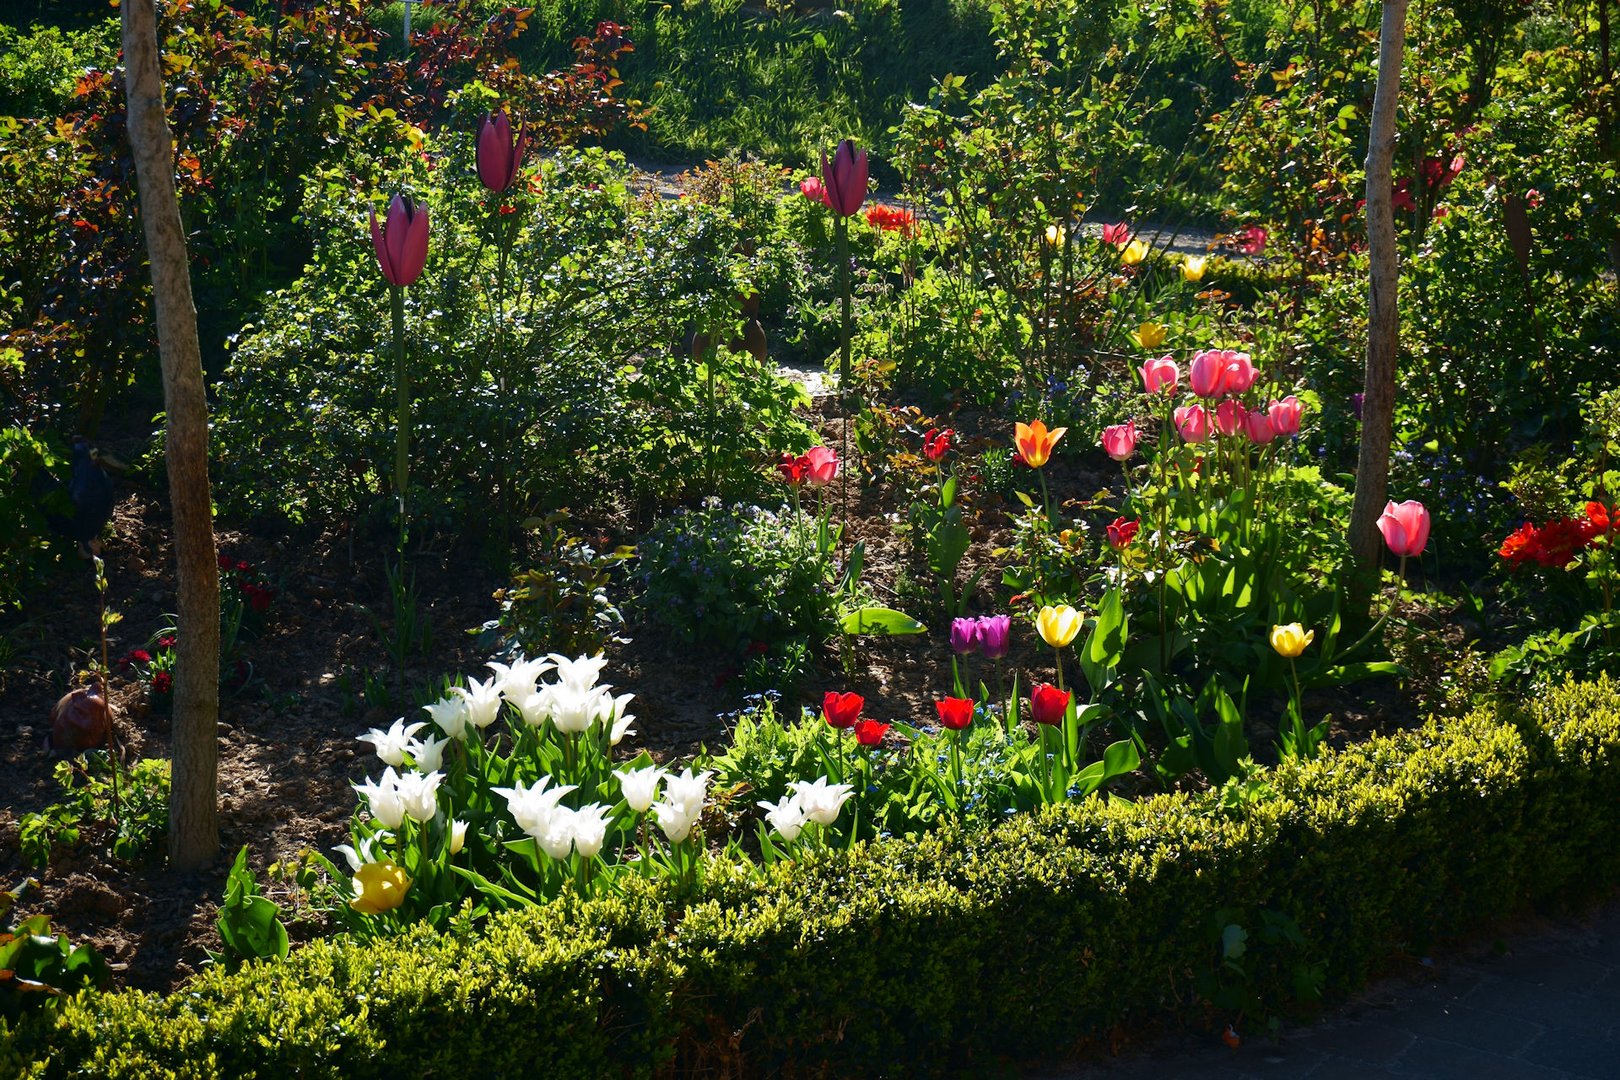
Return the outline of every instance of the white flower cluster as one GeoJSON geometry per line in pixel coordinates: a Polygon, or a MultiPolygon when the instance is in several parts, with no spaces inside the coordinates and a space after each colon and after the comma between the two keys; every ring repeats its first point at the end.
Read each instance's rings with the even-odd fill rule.
{"type": "Polygon", "coordinates": [[[357,793],[365,798],[373,818],[387,830],[398,829],[407,817],[419,823],[432,821],[437,811],[437,789],[444,778],[442,773],[436,771],[428,774],[413,772],[398,773],[390,765],[378,781],[353,785],[357,793]]]}
{"type": "Polygon", "coordinates": [[[767,811],[766,816],[773,830],[789,843],[795,842],[807,821],[829,827],[837,818],[843,805],[851,796],[853,789],[850,784],[831,784],[825,776],[812,781],[795,781],[790,784],[791,794],[774,803],[762,800],[757,804],[767,811]]]}
{"type": "Polygon", "coordinates": [[[489,727],[499,715],[503,701],[511,704],[529,726],[538,727],[549,721],[561,734],[580,734],[599,724],[607,729],[611,746],[616,746],[628,735],[633,734],[634,716],[625,712],[634,694],[612,695],[610,686],[597,684],[606,661],[604,657],[569,658],[556,654],[540,659],[520,659],[511,664],[489,662],[493,675],[482,683],[468,678],[466,686],[451,687],[449,697],[424,707],[448,739],[465,739],[469,727],[479,730],[489,727]],[[554,683],[540,684],[541,677],[554,671],[557,677],[554,683]]]}
{"type": "Polygon", "coordinates": [[[551,786],[551,777],[542,777],[530,788],[519,781],[513,788],[498,787],[491,789],[506,798],[509,809],[520,828],[534,838],[539,848],[551,859],[565,859],[572,851],[587,859],[595,857],[602,849],[607,831],[609,807],[595,803],[577,809],[561,806],[560,799],[577,789],[576,785],[551,786]]]}

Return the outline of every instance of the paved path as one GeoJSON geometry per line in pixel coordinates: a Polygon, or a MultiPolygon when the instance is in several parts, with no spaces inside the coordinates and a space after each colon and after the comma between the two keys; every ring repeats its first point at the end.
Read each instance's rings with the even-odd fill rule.
{"type": "Polygon", "coordinates": [[[1422,977],[1386,979],[1313,1026],[1287,1030],[1279,1040],[1249,1038],[1233,1051],[1211,1038],[1181,1037],[1141,1055],[1127,1055],[1103,1064],[1033,1073],[1028,1080],[1246,1080],[1260,1078],[1327,1080],[1374,1080],[1398,1077],[1438,1080],[1613,1080],[1620,1077],[1620,902],[1612,902],[1593,913],[1514,927],[1494,949],[1478,947],[1421,966],[1422,977]]]}

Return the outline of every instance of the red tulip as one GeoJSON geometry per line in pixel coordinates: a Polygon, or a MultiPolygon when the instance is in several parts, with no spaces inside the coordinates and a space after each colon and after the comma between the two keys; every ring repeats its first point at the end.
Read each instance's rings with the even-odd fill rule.
{"type": "Polygon", "coordinates": [[[970,725],[974,712],[974,703],[972,699],[948,697],[934,703],[942,727],[951,730],[962,730],[970,725]]]}
{"type": "Polygon", "coordinates": [[[845,730],[855,726],[864,707],[864,699],[861,695],[851,692],[844,693],[829,691],[824,695],[823,714],[828,724],[836,729],[845,730]]]}
{"type": "Polygon", "coordinates": [[[1150,395],[1162,390],[1167,393],[1173,393],[1177,386],[1180,372],[1172,357],[1167,355],[1157,360],[1151,360],[1144,364],[1140,370],[1143,379],[1145,391],[1150,395]]]}
{"type": "Polygon", "coordinates": [[[1030,700],[1032,717],[1037,724],[1056,726],[1062,724],[1072,697],[1071,693],[1047,684],[1040,684],[1033,688],[1030,700]]]}
{"type": "Polygon", "coordinates": [[[807,470],[807,479],[812,487],[824,487],[832,483],[838,475],[839,461],[836,451],[826,446],[814,446],[803,457],[807,470]]]}
{"type": "Polygon", "coordinates": [[[838,215],[848,217],[859,211],[866,197],[868,182],[868,162],[866,151],[857,151],[852,140],[845,139],[839,143],[830,162],[823,151],[821,163],[821,179],[828,206],[838,215]]]}
{"type": "Polygon", "coordinates": [[[808,474],[808,463],[807,458],[784,452],[775,466],[785,481],[792,486],[796,487],[804,483],[808,474]]]}
{"type": "Polygon", "coordinates": [[[1101,444],[1106,453],[1113,459],[1122,462],[1131,457],[1136,447],[1138,435],[1133,419],[1124,424],[1106,427],[1102,433],[1101,444]]]}
{"type": "Polygon", "coordinates": [[[869,719],[861,719],[856,723],[854,728],[858,744],[863,747],[873,747],[878,746],[892,725],[869,719]]]}
{"type": "Polygon", "coordinates": [[[951,428],[941,430],[931,429],[925,433],[923,442],[924,454],[929,461],[936,463],[940,462],[950,450],[954,432],[951,428]]]}
{"type": "Polygon", "coordinates": [[[1140,520],[1130,520],[1120,517],[1106,527],[1106,531],[1109,544],[1116,550],[1121,549],[1131,543],[1138,533],[1140,528],[1140,520]]]}
{"type": "Polygon", "coordinates": [[[1132,238],[1132,234],[1127,224],[1122,222],[1111,224],[1104,224],[1101,234],[1103,242],[1121,248],[1129,244],[1132,238]]]}
{"type": "Polygon", "coordinates": [[[370,218],[371,233],[376,254],[385,278],[391,285],[403,287],[414,283],[422,272],[428,251],[429,219],[427,206],[397,194],[391,201],[384,226],[380,226],[373,207],[370,218]]]}
{"type": "Polygon", "coordinates": [[[480,121],[476,142],[476,157],[478,177],[485,188],[493,192],[504,192],[512,185],[522,165],[527,143],[527,134],[520,128],[515,139],[506,113],[501,111],[486,115],[480,121]]]}

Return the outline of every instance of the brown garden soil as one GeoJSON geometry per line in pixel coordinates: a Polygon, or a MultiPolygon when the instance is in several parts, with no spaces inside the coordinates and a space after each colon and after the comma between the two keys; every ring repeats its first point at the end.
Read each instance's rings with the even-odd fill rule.
{"type": "MultiPolygon", "coordinates": [[[[329,853],[343,839],[357,801],[349,785],[379,771],[359,733],[413,710],[367,706],[361,686],[366,671],[392,687],[394,676],[372,617],[389,622],[391,608],[383,558],[392,548],[384,537],[353,537],[340,529],[313,536],[273,528],[250,530],[225,522],[216,535],[221,552],[259,567],[279,588],[261,634],[242,648],[252,676],[244,689],[223,695],[219,736],[221,856],[206,873],[173,874],[156,858],[138,866],[115,860],[92,830],[76,848],[58,848],[44,870],[24,866],[18,851],[18,820],[60,796],[43,745],[52,703],[79,682],[98,650],[98,599],[90,566],[69,554],[22,612],[0,619],[0,642],[9,649],[0,676],[0,732],[5,732],[0,813],[0,882],[39,879],[21,906],[24,914],[47,913],[71,938],[95,944],[129,986],[168,990],[199,969],[219,940],[213,925],[230,860],[243,844],[266,892],[291,910],[294,941],[316,936],[324,927],[297,911],[297,892],[285,875],[266,875],[271,864],[294,865],[307,848],[329,853]]],[[[725,743],[728,717],[741,705],[740,660],[682,644],[638,620],[633,597],[625,597],[630,642],[612,647],[606,677],[620,692],[634,691],[638,730],[625,749],[647,748],[660,760],[725,743]]],[[[425,537],[411,559],[423,613],[432,626],[431,647],[402,673],[405,687],[424,687],[439,677],[480,673],[486,656],[469,633],[499,613],[492,595],[504,582],[446,535],[425,537]]],[[[148,642],[176,606],[168,511],[159,492],[125,485],[104,550],[111,608],[121,615],[108,646],[114,659],[148,642]]],[[[950,652],[936,619],[933,633],[908,638],[862,639],[849,679],[833,647],[799,689],[804,702],[831,688],[855,690],[867,697],[867,714],[882,719],[931,720],[932,702],[946,691],[950,652]]],[[[894,594],[902,569],[920,564],[894,525],[904,511],[890,483],[852,494],[851,538],[867,544],[867,578],[881,602],[915,611],[914,598],[894,594]]],[[[1413,722],[1411,698],[1387,681],[1307,702],[1308,711],[1334,714],[1334,743],[1413,722]]],[[[169,717],[149,703],[146,687],[115,665],[111,686],[123,759],[168,756],[169,717]]],[[[1118,476],[1101,454],[1055,458],[1047,473],[1054,500],[1088,500],[1118,476]]],[[[1010,541],[1007,506],[981,505],[963,575],[996,561],[992,553],[1010,541]]],[[[1052,678],[1050,655],[1023,632],[1006,666],[1025,678],[1052,678]]],[[[1251,742],[1262,757],[1272,741],[1276,704],[1251,702],[1251,742]]],[[[615,545],[636,539],[622,521],[579,522],[615,545]]],[[[991,611],[1003,595],[998,572],[978,588],[974,610],[991,611]]],[[[957,428],[1005,439],[1004,424],[957,418],[957,428]]],[[[1156,783],[1144,774],[1117,782],[1117,794],[1154,790],[1156,783]]],[[[826,424],[827,442],[837,446],[836,425],[826,424]]]]}

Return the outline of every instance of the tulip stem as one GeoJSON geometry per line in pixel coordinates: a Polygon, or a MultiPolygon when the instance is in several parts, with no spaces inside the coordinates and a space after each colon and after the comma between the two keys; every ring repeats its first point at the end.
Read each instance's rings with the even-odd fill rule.
{"type": "Polygon", "coordinates": [[[841,483],[842,522],[845,528],[840,535],[840,550],[849,519],[848,483],[849,461],[849,431],[851,412],[849,375],[852,347],[852,289],[847,218],[841,214],[835,217],[835,233],[842,307],[841,314],[839,376],[839,399],[843,422],[841,435],[842,476],[841,483]]]}
{"type": "Polygon", "coordinates": [[[396,438],[394,480],[399,512],[399,552],[402,558],[406,535],[406,497],[409,475],[410,399],[409,376],[406,354],[405,329],[404,287],[391,284],[390,293],[396,367],[396,438]]]}

